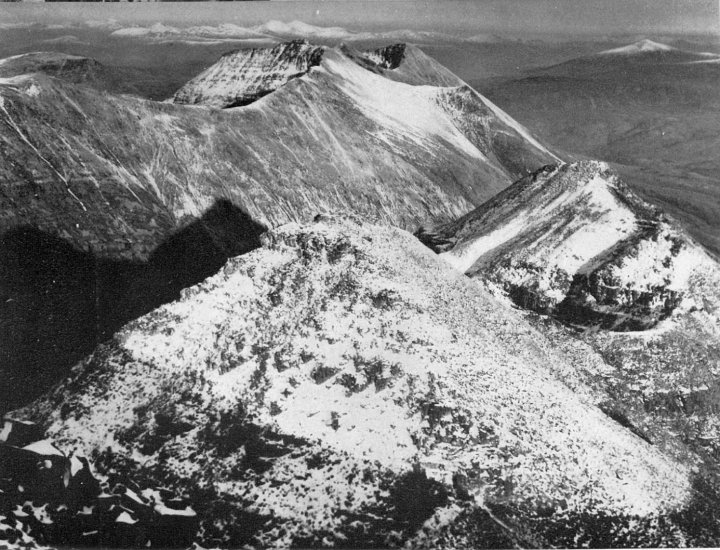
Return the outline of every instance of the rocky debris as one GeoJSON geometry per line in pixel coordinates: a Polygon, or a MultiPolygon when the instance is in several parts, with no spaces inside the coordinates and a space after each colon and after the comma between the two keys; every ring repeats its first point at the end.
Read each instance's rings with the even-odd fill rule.
{"type": "Polygon", "coordinates": [[[471,213],[448,225],[418,232],[418,237],[458,269],[473,277],[482,277],[500,284],[517,304],[525,308],[554,315],[573,324],[625,331],[649,329],[670,316],[693,296],[692,273],[713,265],[711,258],[665,215],[633,194],[605,164],[597,162],[584,162],[558,167],[547,167],[521,180],[471,213]]]}
{"type": "Polygon", "coordinates": [[[43,431],[41,427],[34,423],[6,417],[3,420],[3,427],[0,433],[0,443],[16,447],[21,447],[42,439],[43,431]]]}
{"type": "Polygon", "coordinates": [[[229,108],[247,105],[285,85],[288,81],[301,76],[320,63],[325,47],[310,45],[306,40],[298,40],[280,44],[270,48],[242,49],[226,54],[216,63],[183,86],[172,98],[172,102],[182,104],[199,104],[222,108],[229,108]]]}
{"type": "MultiPolygon", "coordinates": [[[[197,515],[196,543],[205,546],[399,546],[423,539],[428,547],[489,546],[502,540],[524,545],[572,545],[572,534],[581,533],[588,544],[635,546],[644,536],[656,545],[718,540],[712,532],[701,534],[686,520],[694,507],[713,500],[693,496],[691,471],[594,406],[606,397],[576,378],[577,362],[528,325],[522,313],[503,307],[478,284],[458,274],[404,231],[346,219],[319,218],[312,226],[289,224],[266,233],[261,249],[229,261],[217,275],[183,293],[183,298],[133,322],[79,366],[67,382],[17,415],[43,422],[58,445],[92,456],[96,467],[111,480],[114,475],[148,487],[163,486],[189,500],[197,515]]],[[[122,492],[107,491],[114,505],[128,507],[123,536],[136,537],[134,520],[143,523],[122,492]]],[[[182,512],[186,502],[169,505],[164,506],[182,512]]]]}
{"type": "MultiPolygon", "coordinates": [[[[48,440],[44,439],[19,447],[7,442],[0,442],[0,545],[6,544],[13,548],[35,548],[45,546],[101,546],[119,548],[159,547],[164,548],[188,547],[194,539],[197,528],[196,514],[187,501],[173,498],[171,491],[143,490],[126,478],[112,473],[108,476],[99,475],[86,458],[73,454],[67,456],[48,440]]],[[[38,424],[8,419],[8,423],[25,426],[26,434],[44,432],[38,424]]]]}

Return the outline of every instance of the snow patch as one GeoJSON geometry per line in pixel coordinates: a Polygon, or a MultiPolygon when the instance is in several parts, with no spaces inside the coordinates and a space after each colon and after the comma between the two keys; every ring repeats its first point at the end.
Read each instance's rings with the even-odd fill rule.
{"type": "Polygon", "coordinates": [[[64,457],[65,455],[56,447],[55,447],[50,439],[45,439],[47,440],[42,440],[23,447],[23,450],[29,451],[40,455],[47,456],[57,456],[64,457]]]}
{"type": "Polygon", "coordinates": [[[427,148],[434,148],[431,137],[444,139],[472,157],[487,161],[487,157],[481,152],[456,128],[447,114],[437,108],[436,102],[439,92],[438,87],[428,86],[413,86],[390,80],[365,70],[346,58],[326,56],[318,71],[325,70],[338,77],[339,86],[369,118],[377,122],[380,129],[389,128],[393,132],[387,136],[382,129],[375,136],[382,140],[395,139],[410,139],[427,148]]]}
{"type": "Polygon", "coordinates": [[[600,52],[600,55],[614,55],[618,54],[625,55],[631,55],[650,52],[663,52],[674,51],[677,49],[668,45],[656,42],[648,39],[645,39],[629,45],[600,52]]]}

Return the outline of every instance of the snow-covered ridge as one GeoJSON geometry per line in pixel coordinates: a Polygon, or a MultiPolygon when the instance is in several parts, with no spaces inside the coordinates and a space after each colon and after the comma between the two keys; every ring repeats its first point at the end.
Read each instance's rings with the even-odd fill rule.
{"type": "Polygon", "coordinates": [[[322,38],[340,40],[352,39],[355,34],[341,27],[324,27],[313,25],[297,20],[286,22],[275,20],[271,20],[263,24],[252,28],[252,30],[257,33],[268,35],[274,35],[283,38],[293,37],[302,38],[314,38],[318,39],[322,38]]]}
{"type": "MultiPolygon", "coordinates": [[[[556,351],[515,312],[502,308],[474,282],[460,276],[404,231],[342,219],[322,218],[312,225],[289,224],[268,233],[261,249],[231,260],[219,274],[183,292],[182,298],[132,323],[74,373],[72,381],[27,411],[50,425],[49,433],[64,446],[105,452],[142,471],[161,471],[167,484],[184,484],[190,476],[232,507],[276,519],[274,524],[257,523],[259,542],[289,545],[314,533],[338,544],[367,519],[361,512],[372,506],[373,515],[392,521],[396,512],[387,495],[412,472],[435,490],[454,494],[458,476],[465,478],[460,496],[471,510],[497,501],[529,511],[544,502],[550,514],[576,513],[651,516],[682,507],[690,491],[688,471],[602,413],[568,386],[554,373],[573,371],[568,358],[556,351]],[[170,440],[160,438],[159,412],[170,426],[182,426],[170,440]],[[73,414],[64,419],[54,402],[61,397],[73,414]]],[[[193,503],[202,526],[219,521],[212,508],[193,503]]],[[[418,527],[401,527],[392,540],[409,541],[418,527]]],[[[543,538],[543,520],[536,518],[537,534],[547,547],[556,541],[543,538]]],[[[432,505],[442,511],[442,500],[432,505]]]]}
{"type": "Polygon", "coordinates": [[[600,55],[630,55],[653,52],[662,52],[677,51],[677,49],[668,45],[660,43],[648,39],[644,39],[629,45],[600,52],[600,55]]]}
{"type": "Polygon", "coordinates": [[[482,161],[487,161],[486,157],[463,135],[444,112],[435,106],[439,88],[432,86],[412,86],[390,80],[382,76],[365,70],[348,59],[333,52],[335,55],[328,55],[318,70],[328,72],[338,84],[341,90],[352,100],[352,104],[362,110],[368,118],[376,121],[378,129],[376,136],[390,141],[392,137],[388,132],[422,143],[427,142],[427,136],[435,136],[455,145],[466,153],[482,161]]]}
{"type": "Polygon", "coordinates": [[[546,312],[554,312],[579,322],[598,323],[617,329],[626,329],[650,327],[669,315],[694,293],[689,282],[694,270],[714,266],[711,258],[658,210],[636,197],[602,162],[584,162],[541,172],[520,181],[475,211],[439,231],[434,240],[446,242],[440,255],[459,271],[475,276],[488,277],[504,286],[520,305],[546,312]]]}

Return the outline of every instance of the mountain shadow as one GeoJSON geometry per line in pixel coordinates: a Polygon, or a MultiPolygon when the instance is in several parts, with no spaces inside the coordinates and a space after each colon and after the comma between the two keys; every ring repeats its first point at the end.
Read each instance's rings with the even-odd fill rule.
{"type": "Polygon", "coordinates": [[[31,227],[16,228],[0,236],[0,415],[35,399],[65,376],[72,366],[129,321],[179,297],[180,290],[193,285],[213,274],[231,257],[251,251],[260,245],[259,237],[266,229],[229,201],[219,199],[202,217],[183,228],[155,249],[146,263],[108,259],[76,248],[60,238],[31,227]]]}

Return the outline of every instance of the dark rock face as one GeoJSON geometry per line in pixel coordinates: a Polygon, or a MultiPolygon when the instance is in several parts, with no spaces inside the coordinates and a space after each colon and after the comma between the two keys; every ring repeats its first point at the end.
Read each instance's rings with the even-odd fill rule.
{"type": "Polygon", "coordinates": [[[0,433],[0,443],[16,447],[23,447],[41,439],[43,435],[43,431],[40,426],[32,422],[29,422],[8,418],[3,419],[3,427],[0,433]]]}
{"type": "Polygon", "coordinates": [[[374,50],[369,58],[379,60],[378,65],[383,68],[392,70],[398,68],[404,60],[406,48],[406,44],[400,43],[387,46],[374,50]]]}
{"type": "Polygon", "coordinates": [[[146,261],[113,260],[100,254],[80,251],[66,242],[51,235],[29,228],[6,233],[0,242],[0,256],[6,260],[0,268],[0,286],[6,301],[0,308],[0,362],[3,366],[0,382],[0,415],[37,397],[63,377],[71,366],[129,321],[179,296],[180,290],[197,283],[211,275],[230,258],[258,248],[265,227],[255,222],[244,212],[227,201],[219,201],[199,219],[191,223],[159,245],[146,261]]]}
{"type": "Polygon", "coordinates": [[[678,255],[689,243],[679,235],[668,234],[657,224],[645,228],[636,235],[610,249],[605,255],[609,259],[604,262],[594,261],[599,267],[588,272],[577,272],[570,284],[566,297],[557,307],[555,313],[564,320],[583,325],[598,325],[602,328],[621,331],[645,330],[654,327],[659,322],[669,317],[680,305],[688,290],[670,286],[669,278],[656,284],[636,287],[627,285],[621,275],[625,258],[641,256],[639,249],[643,243],[664,240],[669,243],[666,257],[658,259],[666,268],[678,263],[678,255]]]}
{"type": "MultiPolygon", "coordinates": [[[[119,548],[139,548],[143,547],[180,548],[189,546],[195,538],[197,522],[196,514],[186,500],[174,498],[171,492],[164,490],[143,490],[127,478],[114,473],[104,476],[97,474],[86,458],[74,455],[67,457],[47,440],[36,440],[23,448],[0,441],[0,544],[5,543],[19,547],[33,547],[37,545],[64,546],[101,546],[119,548]]],[[[26,429],[42,434],[40,426],[25,422],[26,429]]],[[[17,420],[8,420],[13,424],[18,424],[17,420]]]]}

